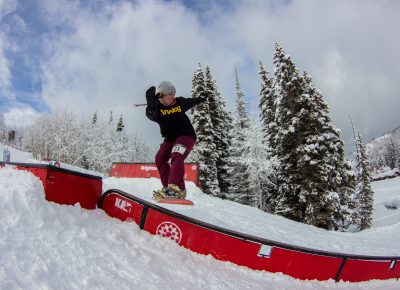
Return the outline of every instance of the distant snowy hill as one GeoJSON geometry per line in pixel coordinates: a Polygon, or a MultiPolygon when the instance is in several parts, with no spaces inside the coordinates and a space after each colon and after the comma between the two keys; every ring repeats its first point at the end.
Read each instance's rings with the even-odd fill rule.
{"type": "Polygon", "coordinates": [[[397,128],[389,132],[387,132],[369,142],[367,145],[367,152],[370,158],[372,170],[372,175],[374,180],[378,180],[400,176],[400,127],[397,128]]]}
{"type": "Polygon", "coordinates": [[[371,140],[368,144],[372,144],[376,142],[383,141],[381,140],[387,139],[398,134],[400,134],[400,126],[390,131],[388,131],[382,134],[382,135],[371,140]]]}

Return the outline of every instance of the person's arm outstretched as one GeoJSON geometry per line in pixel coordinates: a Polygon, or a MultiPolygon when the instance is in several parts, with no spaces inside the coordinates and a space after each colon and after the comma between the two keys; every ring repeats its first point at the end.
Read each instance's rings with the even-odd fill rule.
{"type": "Polygon", "coordinates": [[[194,98],[182,98],[182,103],[184,113],[185,112],[197,105],[206,101],[208,97],[208,94],[204,93],[202,96],[194,98]]]}

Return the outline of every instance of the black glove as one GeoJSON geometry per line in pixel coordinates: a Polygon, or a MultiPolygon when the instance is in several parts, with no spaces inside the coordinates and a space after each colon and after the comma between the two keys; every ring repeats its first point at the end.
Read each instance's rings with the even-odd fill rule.
{"type": "Polygon", "coordinates": [[[151,107],[154,107],[156,104],[158,99],[156,95],[156,88],[153,86],[148,89],[147,88],[146,95],[147,105],[151,107]]]}

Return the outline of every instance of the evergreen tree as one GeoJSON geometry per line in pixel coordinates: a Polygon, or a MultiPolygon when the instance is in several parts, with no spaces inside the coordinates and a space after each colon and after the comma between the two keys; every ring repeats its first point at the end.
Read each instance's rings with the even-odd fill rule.
{"type": "Polygon", "coordinates": [[[276,137],[276,152],[279,163],[277,178],[279,186],[277,198],[271,202],[273,212],[277,213],[294,220],[303,222],[327,229],[342,229],[348,226],[352,221],[354,206],[351,201],[351,194],[354,189],[354,184],[350,164],[345,160],[343,143],[340,139],[340,132],[333,125],[329,117],[328,107],[319,91],[315,89],[310,77],[305,73],[302,78],[291,59],[277,43],[274,57],[277,95],[276,122],[279,127],[276,137]]]}
{"type": "Polygon", "coordinates": [[[382,136],[373,140],[368,144],[372,146],[367,147],[368,154],[370,158],[371,166],[374,174],[379,172],[386,171],[390,168],[391,169],[396,168],[400,168],[400,126],[390,132],[386,133],[382,136]]]}
{"type": "Polygon", "coordinates": [[[392,168],[391,169],[395,168],[399,165],[400,153],[400,145],[395,140],[392,136],[387,140],[386,145],[386,149],[384,157],[386,163],[388,167],[392,168]]]}
{"type": "Polygon", "coordinates": [[[6,133],[6,129],[7,131],[6,127],[4,115],[2,111],[0,111],[0,142],[4,142],[5,141],[6,133]]]}
{"type": "MultiPolygon", "coordinates": [[[[236,84],[235,88],[236,92],[235,105],[235,117],[234,121],[238,128],[240,128],[243,133],[245,130],[250,127],[250,123],[248,109],[248,104],[242,99],[245,95],[242,91],[240,85],[239,77],[237,69],[235,69],[235,78],[236,84]]],[[[244,135],[242,132],[241,136],[242,141],[244,141],[244,135]]]]}
{"type": "Polygon", "coordinates": [[[267,200],[267,195],[266,188],[269,182],[268,178],[271,176],[270,171],[271,166],[269,161],[267,158],[267,151],[263,140],[263,136],[261,132],[262,127],[261,123],[251,118],[249,127],[246,131],[246,136],[244,146],[244,156],[245,170],[243,174],[248,177],[248,183],[246,199],[249,201],[248,204],[258,208],[266,212],[267,200]]]}
{"type": "Polygon", "coordinates": [[[357,207],[358,200],[356,192],[357,192],[357,167],[359,163],[361,154],[360,155],[360,150],[357,133],[352,119],[350,115],[349,116],[350,124],[352,131],[355,144],[355,152],[353,155],[352,171],[355,172],[355,190],[352,195],[351,198],[354,204],[354,208],[355,208],[353,216],[353,224],[359,225],[360,223],[360,218],[358,210],[356,209],[357,207]]]}
{"type": "Polygon", "coordinates": [[[276,148],[275,139],[277,134],[278,128],[276,121],[276,109],[277,105],[276,103],[277,97],[275,91],[275,87],[274,80],[268,76],[269,73],[264,66],[260,60],[260,67],[259,74],[261,77],[261,87],[259,103],[260,113],[264,143],[268,145],[268,150],[271,155],[276,155],[276,148]]]}
{"type": "Polygon", "coordinates": [[[299,122],[299,115],[301,108],[300,97],[303,93],[302,80],[294,64],[291,59],[277,43],[276,45],[274,58],[276,83],[275,88],[277,96],[276,105],[276,122],[279,128],[274,139],[276,143],[276,154],[279,164],[279,168],[277,168],[277,183],[278,185],[276,197],[272,198],[270,203],[271,211],[296,221],[302,221],[305,202],[304,192],[301,187],[302,183],[301,169],[298,163],[301,157],[297,151],[297,148],[300,144],[300,137],[303,124],[299,122]]]}
{"type": "Polygon", "coordinates": [[[308,195],[308,199],[305,212],[304,221],[311,224],[328,229],[341,229],[345,228],[352,223],[354,205],[351,198],[354,188],[352,180],[353,176],[350,165],[345,159],[344,152],[344,145],[340,138],[340,131],[335,128],[329,116],[329,109],[320,92],[313,84],[310,76],[304,73],[303,78],[304,82],[303,107],[309,111],[303,117],[306,137],[300,151],[303,155],[300,165],[308,178],[307,183],[310,189],[314,188],[315,194],[308,195]],[[343,180],[347,180],[347,183],[343,184],[343,180]],[[336,167],[336,171],[331,169],[336,167]]]}
{"type": "Polygon", "coordinates": [[[110,125],[113,121],[113,113],[111,110],[110,113],[109,123],[110,125]]]}
{"type": "Polygon", "coordinates": [[[259,96],[260,122],[261,122],[260,127],[263,143],[263,147],[266,152],[265,174],[263,190],[263,197],[259,205],[260,209],[271,212],[271,205],[274,205],[278,197],[278,187],[277,170],[279,166],[276,149],[276,139],[278,128],[276,121],[277,121],[276,109],[277,105],[276,103],[277,99],[274,80],[268,76],[269,73],[260,60],[260,67],[259,74],[261,78],[261,88],[259,96]]]}
{"type": "Polygon", "coordinates": [[[93,125],[93,119],[77,120],[77,117],[70,112],[56,112],[51,115],[44,115],[37,120],[34,124],[25,129],[22,141],[16,130],[15,141],[21,142],[20,149],[24,151],[29,151],[33,153],[35,158],[46,157],[50,159],[57,160],[69,164],[79,166],[105,174],[108,174],[111,164],[118,161],[129,162],[136,161],[140,162],[149,161],[148,157],[152,155],[147,145],[137,136],[131,137],[126,134],[125,130],[120,131],[116,131],[115,127],[98,119],[93,125]]]}
{"type": "Polygon", "coordinates": [[[366,151],[366,147],[362,137],[359,131],[357,131],[356,147],[359,149],[356,152],[356,184],[355,199],[357,206],[357,213],[359,217],[359,221],[358,225],[360,230],[363,230],[371,227],[372,222],[373,202],[373,198],[374,194],[371,187],[371,183],[370,164],[368,156],[366,151]]]}
{"type": "Polygon", "coordinates": [[[253,198],[248,194],[252,194],[250,190],[250,178],[249,173],[247,170],[246,158],[245,153],[246,153],[245,146],[247,142],[247,134],[250,128],[250,123],[247,105],[243,99],[244,94],[241,89],[237,70],[235,68],[236,86],[236,93],[234,115],[232,133],[232,137],[230,149],[229,168],[228,172],[230,179],[230,186],[228,190],[227,198],[240,203],[249,205],[253,205],[253,198]]]}
{"type": "Polygon", "coordinates": [[[16,135],[16,131],[11,129],[11,130],[8,131],[7,143],[11,146],[13,146],[14,147],[16,135]]]}
{"type": "Polygon", "coordinates": [[[123,123],[123,119],[122,114],[121,115],[118,122],[117,127],[117,132],[121,132],[125,126],[123,123]]]}
{"type": "Polygon", "coordinates": [[[217,196],[224,197],[228,191],[229,185],[228,167],[229,151],[231,139],[230,130],[232,127],[232,117],[226,110],[225,103],[217,89],[216,83],[211,74],[210,68],[206,65],[205,74],[205,89],[209,96],[208,99],[210,112],[209,112],[213,129],[212,131],[213,141],[215,145],[217,155],[216,158],[217,178],[219,186],[220,192],[217,196]]]}
{"type": "Polygon", "coordinates": [[[97,110],[93,115],[92,120],[92,124],[95,124],[97,121],[97,110]]]}
{"type": "MultiPolygon", "coordinates": [[[[213,137],[213,128],[210,113],[209,103],[208,101],[193,107],[193,125],[197,135],[197,143],[191,154],[191,159],[199,163],[200,174],[199,178],[201,190],[210,195],[219,196],[220,192],[218,184],[217,173],[217,157],[216,146],[213,137]]],[[[205,84],[204,73],[200,64],[199,65],[194,74],[192,82],[193,87],[192,92],[192,97],[198,97],[204,94],[205,90],[205,84]]]]}
{"type": "Polygon", "coordinates": [[[114,139],[115,140],[114,145],[113,156],[111,161],[114,162],[128,162],[133,159],[132,158],[132,151],[133,151],[130,146],[129,137],[124,130],[121,129],[116,131],[114,139]]]}

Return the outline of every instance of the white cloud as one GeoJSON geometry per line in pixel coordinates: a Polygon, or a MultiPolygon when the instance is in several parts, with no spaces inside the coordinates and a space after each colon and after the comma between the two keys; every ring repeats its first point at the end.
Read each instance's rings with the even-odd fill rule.
{"type": "Polygon", "coordinates": [[[27,105],[20,104],[12,107],[6,112],[4,113],[5,121],[6,125],[9,127],[21,127],[33,124],[41,115],[42,114],[38,112],[34,110],[34,109],[27,105]]]}
{"type": "Polygon", "coordinates": [[[16,0],[2,0],[0,3],[0,19],[1,19],[6,15],[16,10],[18,4],[16,0]]]}
{"type": "Polygon", "coordinates": [[[15,100],[15,95],[13,91],[13,86],[12,81],[13,77],[12,72],[13,61],[7,57],[7,53],[12,53],[19,50],[19,44],[14,40],[13,33],[26,30],[25,23],[22,18],[15,13],[17,11],[18,5],[17,0],[2,0],[0,3],[0,97],[8,101],[15,100]]]}
{"type": "Polygon", "coordinates": [[[10,65],[8,60],[5,55],[5,45],[4,41],[5,37],[0,33],[0,94],[2,94],[9,95],[8,90],[10,89],[11,85],[11,73],[9,67],[10,65]]]}
{"type": "Polygon", "coordinates": [[[16,0],[5,0],[0,2],[0,93],[1,97],[10,98],[11,96],[10,87],[11,89],[11,79],[10,62],[5,55],[6,51],[10,45],[10,41],[7,34],[7,25],[3,23],[3,18],[8,14],[16,10],[17,4],[16,0]]]}
{"type": "Polygon", "coordinates": [[[122,2],[95,1],[93,5],[67,1],[48,1],[41,2],[47,18],[51,25],[65,28],[61,33],[55,33],[45,36],[46,53],[42,60],[42,97],[49,107],[69,107],[75,111],[90,115],[96,110],[107,119],[110,109],[116,116],[122,113],[128,129],[136,129],[153,140],[159,137],[158,129],[145,118],[142,109],[132,109],[130,104],[143,102],[146,88],[163,80],[170,80],[177,86],[178,94],[189,95],[193,73],[197,63],[209,64],[222,93],[229,101],[233,99],[234,87],[233,67],[238,66],[244,92],[255,105],[257,101],[259,89],[258,60],[262,60],[271,71],[274,42],[280,42],[300,69],[309,72],[331,107],[335,123],[345,133],[344,140],[348,140],[351,134],[348,124],[348,113],[352,115],[354,121],[367,138],[400,125],[395,108],[400,107],[400,100],[397,96],[400,89],[400,59],[396,56],[400,48],[400,35],[396,30],[400,25],[399,21],[400,5],[399,1],[314,1],[310,0],[285,2],[279,1],[232,1],[229,8],[210,4],[210,10],[201,15],[177,2],[146,1],[122,2]]]}
{"type": "MultiPolygon", "coordinates": [[[[73,12],[76,17],[73,21],[74,30],[73,34],[53,35],[47,37],[46,44],[49,49],[42,63],[43,74],[42,93],[44,101],[52,108],[59,107],[69,107],[82,113],[91,114],[96,110],[107,117],[109,110],[113,110],[116,115],[123,114],[129,128],[131,124],[135,124],[135,129],[142,130],[147,134],[150,121],[146,119],[141,109],[132,109],[131,103],[144,103],[144,92],[151,85],[156,85],[162,80],[169,80],[175,83],[179,94],[190,95],[192,77],[198,62],[219,64],[214,69],[223,72],[229,67],[229,73],[233,70],[236,53],[222,47],[216,48],[214,43],[202,28],[195,14],[178,4],[149,1],[140,1],[136,6],[125,2],[112,6],[108,6],[99,12],[94,13],[90,10],[80,9],[73,12]]],[[[158,128],[153,129],[153,135],[159,135],[158,128]]]]}

